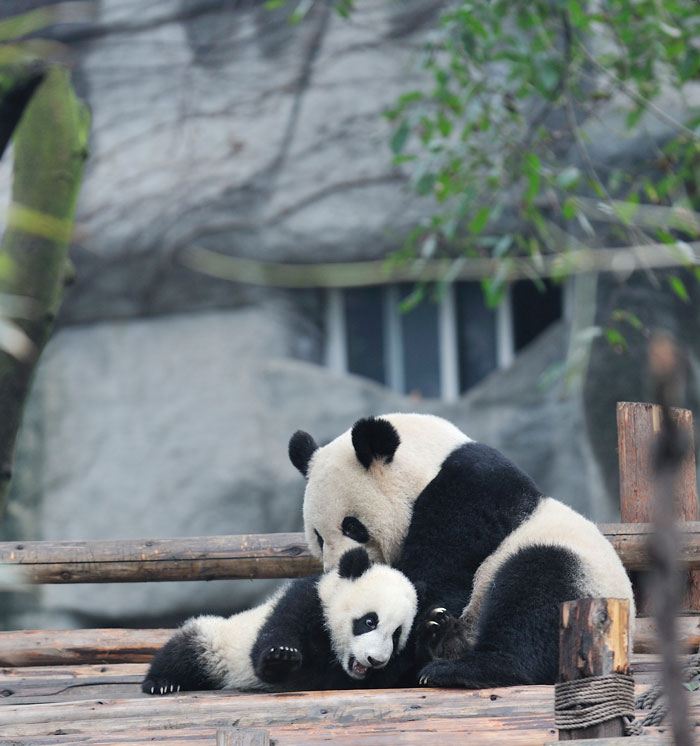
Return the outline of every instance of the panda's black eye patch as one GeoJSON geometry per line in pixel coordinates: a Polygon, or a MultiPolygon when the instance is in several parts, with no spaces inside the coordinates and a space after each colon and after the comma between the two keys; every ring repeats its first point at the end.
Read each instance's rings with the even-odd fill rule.
{"type": "Polygon", "coordinates": [[[359,543],[366,543],[369,539],[369,532],[363,523],[358,519],[352,516],[347,516],[342,520],[341,528],[343,535],[359,543]]]}
{"type": "Polygon", "coordinates": [[[316,529],[314,529],[314,533],[317,539],[319,546],[319,547],[322,551],[324,545],[324,541],[322,537],[316,529]]]}
{"type": "Polygon", "coordinates": [[[379,621],[376,612],[370,612],[353,621],[353,635],[358,636],[376,629],[379,621]]]}
{"type": "Polygon", "coordinates": [[[393,650],[395,654],[398,650],[398,646],[402,631],[402,626],[400,625],[394,632],[392,636],[393,646],[393,650]]]}

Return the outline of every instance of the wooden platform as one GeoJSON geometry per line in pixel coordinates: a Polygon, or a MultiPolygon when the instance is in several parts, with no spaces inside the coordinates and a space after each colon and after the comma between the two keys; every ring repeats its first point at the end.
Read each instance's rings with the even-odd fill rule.
{"type": "MultiPolygon", "coordinates": [[[[35,666],[0,669],[0,745],[79,744],[126,744],[167,743],[214,746],[216,727],[266,728],[278,746],[324,743],[353,744],[491,744],[515,746],[540,745],[558,738],[553,719],[553,688],[545,686],[517,687],[473,691],[428,689],[403,689],[364,691],[332,691],[283,694],[224,692],[204,692],[154,697],[142,694],[139,685],[148,665],[144,663],[35,666]]],[[[638,690],[642,691],[653,678],[658,665],[654,656],[638,655],[633,659],[638,690]]],[[[700,715],[700,703],[692,709],[696,720],[700,715]]]]}
{"type": "MultiPolygon", "coordinates": [[[[126,634],[119,649],[114,643],[101,663],[78,663],[75,658],[94,659],[101,654],[93,647],[80,646],[74,637],[73,660],[64,664],[0,667],[0,746],[78,745],[179,744],[190,746],[214,746],[216,727],[265,728],[276,746],[297,746],[320,743],[378,745],[403,744],[438,745],[487,744],[498,746],[538,746],[557,739],[553,718],[553,688],[548,686],[514,687],[474,691],[430,689],[408,689],[283,693],[197,692],[155,697],[140,693],[140,683],[147,669],[148,662],[106,662],[110,658],[144,658],[146,651],[127,647],[133,642],[126,634]]],[[[658,661],[655,655],[635,654],[633,662],[638,691],[643,691],[657,675],[658,661]]],[[[692,701],[693,720],[700,720],[700,696],[692,701]]],[[[51,642],[43,632],[44,659],[50,660],[51,642]]],[[[83,643],[94,643],[89,631],[82,631],[83,643]]],[[[649,729],[650,735],[662,733],[665,729],[649,729]]],[[[162,639],[166,630],[155,633],[162,639]]]]}

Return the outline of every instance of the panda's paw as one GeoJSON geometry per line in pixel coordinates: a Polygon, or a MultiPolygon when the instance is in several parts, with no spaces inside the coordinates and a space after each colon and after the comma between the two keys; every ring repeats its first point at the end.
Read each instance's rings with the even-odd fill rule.
{"type": "Polygon", "coordinates": [[[288,676],[299,668],[302,663],[302,656],[301,652],[298,648],[291,646],[277,645],[279,646],[269,646],[262,651],[258,659],[256,670],[258,677],[264,681],[270,683],[277,683],[284,680],[288,676]]]}
{"type": "Polygon", "coordinates": [[[463,674],[463,668],[458,662],[445,660],[436,660],[429,663],[422,668],[419,675],[419,682],[420,686],[433,687],[463,687],[468,686],[463,674]]]}
{"type": "Polygon", "coordinates": [[[452,636],[458,624],[458,618],[449,613],[445,608],[440,606],[430,609],[423,617],[417,628],[416,635],[417,653],[425,659],[431,659],[444,657],[443,652],[444,642],[452,636]]]}
{"type": "Polygon", "coordinates": [[[154,695],[163,695],[180,692],[181,685],[164,678],[154,677],[148,677],[141,683],[141,688],[144,693],[154,695]]]}

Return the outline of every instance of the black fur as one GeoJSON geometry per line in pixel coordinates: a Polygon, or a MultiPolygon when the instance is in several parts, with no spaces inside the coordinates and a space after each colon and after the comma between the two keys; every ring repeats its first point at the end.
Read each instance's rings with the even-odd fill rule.
{"type": "Polygon", "coordinates": [[[289,442],[288,449],[289,458],[291,462],[305,478],[308,474],[308,468],[311,457],[318,447],[312,436],[306,432],[299,430],[292,435],[289,442]]]}
{"type": "Polygon", "coordinates": [[[353,516],[346,516],[341,523],[341,529],[343,534],[347,537],[359,543],[363,544],[369,541],[369,533],[365,525],[360,520],[353,516]]]}
{"type": "MultiPolygon", "coordinates": [[[[481,609],[474,647],[466,648],[456,660],[436,660],[426,665],[420,673],[422,683],[432,686],[479,688],[520,684],[553,684],[557,676],[559,611],[560,602],[580,597],[581,593],[577,580],[582,570],[579,559],[566,548],[547,546],[533,546],[521,550],[505,562],[496,575],[481,609]]],[[[457,634],[462,621],[456,621],[457,634]]]]}
{"type": "Polygon", "coordinates": [[[378,615],[374,612],[368,612],[360,618],[353,620],[353,635],[358,636],[370,632],[376,628],[378,624],[378,615]]]}
{"type": "Polygon", "coordinates": [[[397,567],[421,590],[419,609],[421,613],[437,605],[445,606],[453,615],[459,615],[469,598],[474,573],[485,558],[494,551],[504,538],[532,514],[542,496],[531,478],[497,450],[483,444],[470,442],[458,447],[446,458],[438,474],[428,485],[415,502],[410,526],[397,567]]]}
{"type": "Polygon", "coordinates": [[[169,693],[180,690],[188,691],[217,689],[221,687],[223,682],[218,680],[209,673],[203,659],[204,650],[196,631],[191,629],[185,630],[180,629],[174,635],[155,655],[146,677],[142,683],[142,691],[149,694],[169,693]]]}
{"type": "Polygon", "coordinates": [[[358,420],[352,428],[352,441],[358,460],[367,470],[375,459],[383,458],[386,464],[392,461],[394,454],[400,443],[399,435],[394,427],[385,419],[373,417],[358,420]]]}
{"type": "Polygon", "coordinates": [[[352,579],[357,579],[369,569],[370,565],[369,558],[366,551],[362,548],[355,548],[344,553],[338,565],[338,573],[341,578],[352,579]]]}

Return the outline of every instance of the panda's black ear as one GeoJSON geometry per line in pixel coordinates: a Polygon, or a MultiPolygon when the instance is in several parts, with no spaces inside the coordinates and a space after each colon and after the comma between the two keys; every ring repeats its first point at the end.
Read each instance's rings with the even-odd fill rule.
{"type": "Polygon", "coordinates": [[[291,462],[304,477],[308,477],[308,468],[311,457],[318,447],[315,441],[311,435],[303,431],[299,430],[294,433],[290,439],[288,449],[289,457],[291,462]]]}
{"type": "Polygon", "coordinates": [[[371,417],[358,420],[352,428],[352,441],[358,460],[368,470],[374,459],[383,457],[386,464],[390,463],[400,443],[399,436],[393,425],[386,420],[378,417],[371,417]]]}
{"type": "Polygon", "coordinates": [[[364,548],[360,547],[346,551],[341,558],[338,567],[339,576],[342,578],[355,580],[368,570],[370,566],[369,556],[364,548]]]}

